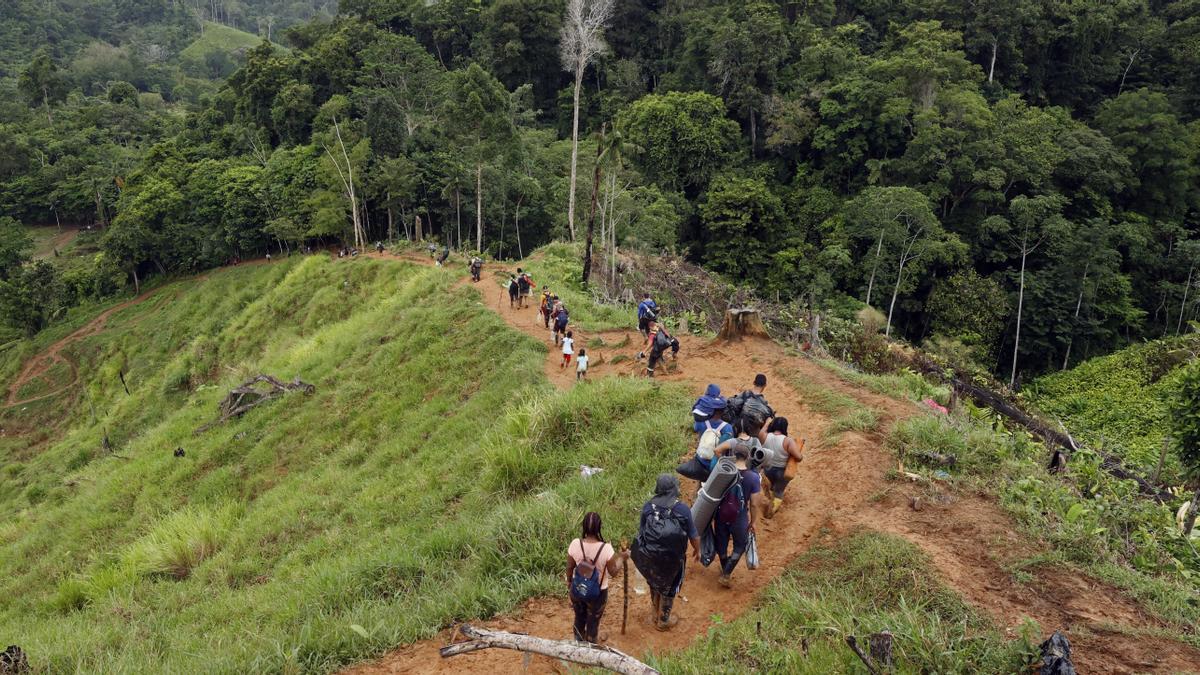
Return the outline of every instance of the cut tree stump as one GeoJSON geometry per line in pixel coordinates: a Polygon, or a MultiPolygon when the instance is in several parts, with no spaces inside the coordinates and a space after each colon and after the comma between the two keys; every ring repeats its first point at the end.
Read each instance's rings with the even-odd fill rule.
{"type": "Polygon", "coordinates": [[[728,341],[739,340],[745,337],[760,337],[765,338],[769,337],[758,310],[751,308],[731,308],[726,310],[722,326],[718,335],[719,339],[728,341]]]}
{"type": "Polygon", "coordinates": [[[558,641],[526,635],[481,629],[464,624],[458,629],[469,641],[451,644],[439,650],[441,657],[446,658],[489,648],[500,648],[542,655],[587,666],[597,667],[625,675],[658,675],[659,671],[616,649],[571,641],[558,641]]]}
{"type": "Polygon", "coordinates": [[[199,434],[231,418],[236,417],[255,407],[292,391],[300,391],[308,395],[315,391],[315,386],[301,381],[298,377],[289,383],[285,383],[272,376],[260,374],[232,390],[220,403],[220,414],[217,419],[202,426],[196,430],[194,434],[199,434]]]}

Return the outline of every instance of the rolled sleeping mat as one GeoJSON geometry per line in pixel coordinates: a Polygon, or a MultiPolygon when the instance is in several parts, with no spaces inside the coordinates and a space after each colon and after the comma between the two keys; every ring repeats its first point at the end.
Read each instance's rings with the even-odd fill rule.
{"type": "Polygon", "coordinates": [[[770,448],[760,446],[754,449],[751,453],[748,463],[748,467],[753,470],[757,470],[759,468],[770,464],[773,460],[776,452],[770,448]]]}
{"type": "Polygon", "coordinates": [[[698,531],[702,530],[708,526],[725,491],[734,481],[738,475],[738,471],[735,461],[729,457],[722,457],[715,464],[708,478],[701,486],[692,507],[692,516],[694,524],[698,531]]]}

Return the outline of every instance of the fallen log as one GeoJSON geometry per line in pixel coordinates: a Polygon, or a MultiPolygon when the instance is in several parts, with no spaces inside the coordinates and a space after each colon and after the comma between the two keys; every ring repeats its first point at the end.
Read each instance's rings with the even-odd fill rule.
{"type": "MultiPolygon", "coordinates": [[[[927,359],[917,357],[909,360],[910,365],[921,374],[936,377],[948,383],[952,389],[952,396],[956,398],[964,396],[968,397],[978,405],[989,408],[1015,422],[1050,446],[1052,453],[1050,468],[1052,472],[1061,471],[1070,452],[1080,449],[1079,445],[1065,430],[1059,431],[1047,423],[1026,412],[1000,393],[980,386],[953,375],[949,375],[938,365],[927,359]],[[1065,450],[1066,454],[1060,457],[1061,453],[1057,448],[1065,450]]],[[[1174,495],[1126,468],[1121,459],[1100,449],[1093,449],[1101,459],[1101,467],[1112,476],[1122,480],[1133,480],[1137,485],[1140,493],[1161,503],[1171,502],[1175,499],[1174,495]]]]}
{"type": "Polygon", "coordinates": [[[625,675],[658,675],[658,671],[630,656],[613,648],[568,641],[558,641],[526,635],[481,629],[465,624],[459,627],[459,632],[470,640],[449,645],[439,650],[441,657],[446,658],[489,648],[498,648],[538,654],[583,665],[602,668],[625,675]]]}
{"type": "Polygon", "coordinates": [[[220,414],[218,418],[198,428],[194,433],[198,435],[217,425],[222,423],[233,417],[239,416],[251,409],[268,401],[273,400],[289,392],[298,391],[308,394],[315,392],[315,386],[301,381],[298,377],[288,384],[272,376],[261,374],[231,390],[219,405],[220,414]]]}
{"type": "Polygon", "coordinates": [[[759,310],[751,308],[731,308],[726,310],[721,328],[718,335],[718,339],[729,341],[742,339],[744,337],[754,337],[769,338],[769,335],[762,321],[759,310]]]}

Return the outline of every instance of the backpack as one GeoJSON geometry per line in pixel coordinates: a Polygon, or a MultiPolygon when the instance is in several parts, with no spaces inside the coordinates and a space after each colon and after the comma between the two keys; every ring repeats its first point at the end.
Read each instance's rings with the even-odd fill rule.
{"type": "Polygon", "coordinates": [[[736,522],[744,506],[745,498],[740,470],[736,479],[726,490],[717,508],[717,521],[722,524],[731,524],[736,522]]]}
{"type": "Polygon", "coordinates": [[[606,546],[603,542],[592,561],[587,559],[582,540],[580,542],[582,560],[576,564],[571,581],[571,597],[577,600],[586,601],[598,599],[602,591],[601,586],[604,575],[604,570],[597,570],[597,561],[606,546]]]}
{"type": "Polygon", "coordinates": [[[761,426],[768,418],[774,416],[774,411],[766,402],[765,398],[750,391],[745,391],[727,400],[727,417],[730,422],[743,418],[754,423],[752,426],[761,426]]]}
{"type": "Polygon", "coordinates": [[[656,351],[662,351],[672,346],[672,338],[661,329],[656,332],[653,347],[656,351]]]}
{"type": "Polygon", "coordinates": [[[710,462],[715,455],[715,447],[720,444],[721,431],[719,427],[713,427],[710,421],[705,421],[705,431],[701,434],[696,453],[697,457],[706,462],[710,462]]]}
{"type": "Polygon", "coordinates": [[[559,328],[565,328],[568,323],[568,313],[565,307],[563,307],[557,312],[555,316],[556,324],[559,328]]]}
{"type": "Polygon", "coordinates": [[[675,512],[673,508],[651,504],[652,513],[646,518],[645,525],[639,532],[635,542],[637,549],[645,554],[656,557],[682,556],[686,551],[688,543],[688,528],[683,516],[675,512]]]}
{"type": "Polygon", "coordinates": [[[529,286],[529,279],[528,275],[522,274],[518,279],[518,288],[522,291],[528,290],[529,286]]]}

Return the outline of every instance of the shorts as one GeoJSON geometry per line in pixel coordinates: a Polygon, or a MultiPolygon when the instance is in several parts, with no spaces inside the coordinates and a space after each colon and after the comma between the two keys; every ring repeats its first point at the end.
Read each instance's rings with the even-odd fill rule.
{"type": "Polygon", "coordinates": [[[563,354],[563,359],[564,363],[570,363],[571,358],[573,354],[563,354]]]}
{"type": "Polygon", "coordinates": [[[559,333],[565,333],[567,329],[567,324],[561,324],[556,323],[554,327],[554,332],[559,333]]]}
{"type": "Polygon", "coordinates": [[[787,486],[792,481],[784,476],[786,469],[785,467],[769,467],[764,470],[764,474],[770,482],[771,491],[776,498],[782,498],[787,486]]]}
{"type": "Polygon", "coordinates": [[[645,316],[638,319],[638,328],[640,332],[645,333],[648,331],[648,320],[645,316]]]}

